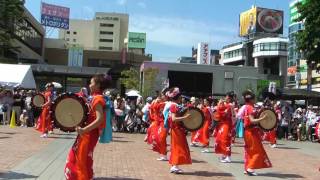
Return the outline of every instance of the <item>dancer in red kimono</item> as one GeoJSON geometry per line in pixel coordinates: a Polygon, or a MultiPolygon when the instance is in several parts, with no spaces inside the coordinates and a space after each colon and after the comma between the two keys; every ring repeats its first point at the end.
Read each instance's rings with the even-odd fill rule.
{"type": "Polygon", "coordinates": [[[46,102],[42,106],[42,111],[38,119],[36,130],[40,131],[43,134],[39,137],[46,138],[48,137],[48,131],[52,131],[53,127],[52,128],[52,123],[50,113],[50,109],[52,101],[52,93],[54,86],[52,83],[48,83],[46,86],[46,90],[44,94],[46,102]]]}
{"type": "Polygon", "coordinates": [[[102,92],[108,87],[110,83],[111,77],[100,74],[94,76],[91,80],[90,87],[92,98],[90,105],[89,115],[87,121],[87,126],[83,127],[75,127],[78,135],[71,149],[70,149],[65,168],[65,176],[67,180],[86,180],[93,179],[93,153],[99,137],[106,125],[106,114],[104,110],[106,105],[102,92]]]}
{"type": "MultiPolygon", "coordinates": [[[[276,134],[277,129],[275,127],[273,130],[266,132],[265,132],[264,136],[264,140],[270,142],[270,146],[273,148],[276,148],[277,147],[276,134]]],[[[281,108],[276,105],[274,107],[275,114],[276,112],[277,119],[278,121],[281,120],[281,108]]]]}
{"type": "Polygon", "coordinates": [[[205,119],[203,126],[199,131],[200,136],[199,137],[199,143],[204,149],[202,151],[203,153],[207,153],[209,152],[209,148],[208,150],[210,139],[209,141],[210,135],[210,129],[209,129],[212,123],[210,108],[210,105],[208,99],[204,99],[203,102],[203,106],[202,104],[201,111],[203,112],[205,119]]]}
{"type": "Polygon", "coordinates": [[[180,88],[174,88],[170,90],[169,97],[172,99],[173,103],[171,104],[169,121],[171,122],[171,152],[169,162],[171,166],[170,172],[178,174],[184,172],[179,168],[179,164],[180,165],[192,164],[189,147],[187,141],[186,136],[185,129],[181,124],[180,122],[190,117],[190,114],[181,117],[179,114],[180,109],[178,105],[180,103],[181,99],[181,95],[179,89],[180,88]]]}
{"type": "Polygon", "coordinates": [[[244,149],[244,165],[245,169],[244,173],[251,176],[255,176],[258,174],[253,170],[255,169],[268,168],[272,167],[272,165],[266,153],[262,144],[261,133],[261,129],[254,124],[256,124],[260,122],[264,117],[257,119],[254,118],[256,113],[254,111],[255,95],[249,90],[248,90],[243,93],[243,97],[245,101],[244,118],[244,140],[245,144],[244,149]]]}
{"type": "Polygon", "coordinates": [[[233,102],[234,93],[232,92],[228,92],[226,96],[226,98],[225,102],[221,101],[218,104],[217,108],[216,117],[219,121],[217,125],[215,130],[216,135],[214,149],[216,154],[222,154],[222,157],[220,158],[220,162],[225,163],[230,163],[231,161],[231,146],[232,136],[233,118],[235,118],[235,114],[234,109],[232,102],[233,102]]]}
{"type": "MultiPolygon", "coordinates": [[[[196,132],[198,132],[199,131],[195,131],[191,132],[191,141],[190,146],[196,147],[199,146],[199,142],[198,138],[200,134],[196,132]]],[[[186,104],[185,108],[192,107],[197,107],[198,105],[197,99],[195,97],[191,97],[190,100],[190,104],[186,104]]]]}
{"type": "Polygon", "coordinates": [[[148,144],[149,144],[153,145],[152,149],[157,149],[155,141],[155,135],[158,129],[158,122],[156,120],[156,108],[157,104],[160,99],[159,96],[157,99],[153,100],[153,101],[150,106],[149,114],[149,118],[150,124],[147,130],[146,140],[148,144]]]}
{"type": "Polygon", "coordinates": [[[160,154],[160,157],[156,160],[161,161],[167,161],[167,136],[168,132],[166,128],[164,126],[164,116],[163,111],[166,104],[167,98],[165,94],[166,94],[167,90],[166,89],[162,91],[161,99],[162,100],[158,102],[156,108],[155,106],[156,115],[156,119],[158,127],[157,129],[156,136],[155,140],[157,145],[154,147],[157,147],[156,151],[160,154]]]}

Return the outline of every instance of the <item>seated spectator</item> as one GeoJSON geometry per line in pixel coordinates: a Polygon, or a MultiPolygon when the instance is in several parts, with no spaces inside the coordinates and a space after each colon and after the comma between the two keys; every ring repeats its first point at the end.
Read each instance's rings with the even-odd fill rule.
{"type": "Polygon", "coordinates": [[[22,114],[21,114],[19,119],[21,124],[21,127],[27,127],[27,123],[29,118],[28,115],[27,110],[24,109],[22,112],[22,114]]]}

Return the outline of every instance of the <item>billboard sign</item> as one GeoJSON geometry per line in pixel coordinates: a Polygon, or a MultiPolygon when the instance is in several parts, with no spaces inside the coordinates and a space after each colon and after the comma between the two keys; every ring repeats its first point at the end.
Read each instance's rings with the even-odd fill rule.
{"type": "Polygon", "coordinates": [[[210,59],[210,52],[209,45],[210,44],[206,43],[203,42],[198,44],[197,55],[197,64],[211,64],[210,59]]]}
{"type": "Polygon", "coordinates": [[[296,21],[300,16],[300,14],[298,12],[297,3],[300,2],[304,4],[307,1],[305,0],[294,0],[290,5],[290,21],[289,23],[290,25],[296,22],[296,21]]]}
{"type": "Polygon", "coordinates": [[[256,32],[256,21],[257,7],[253,7],[253,8],[240,14],[240,36],[246,36],[250,34],[252,34],[256,32]]]}
{"type": "Polygon", "coordinates": [[[41,23],[42,25],[51,27],[65,29],[69,29],[69,21],[70,9],[66,7],[58,6],[45,3],[42,3],[41,6],[41,23]]]}
{"type": "Polygon", "coordinates": [[[268,33],[279,34],[283,34],[283,11],[276,10],[263,8],[255,7],[252,8],[252,9],[243,13],[241,13],[240,18],[240,36],[245,36],[256,33],[268,33]]]}
{"type": "Polygon", "coordinates": [[[146,33],[129,32],[128,35],[128,48],[145,49],[146,47],[146,33]]]}
{"type": "Polygon", "coordinates": [[[83,65],[83,48],[81,47],[69,47],[68,52],[68,66],[73,66],[82,67],[83,65]]]}

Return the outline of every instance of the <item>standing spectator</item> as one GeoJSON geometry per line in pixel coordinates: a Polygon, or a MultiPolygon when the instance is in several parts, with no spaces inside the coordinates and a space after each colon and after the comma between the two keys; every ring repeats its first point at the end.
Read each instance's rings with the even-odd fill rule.
{"type": "Polygon", "coordinates": [[[22,101],[22,97],[19,91],[20,90],[18,90],[14,91],[13,99],[14,99],[12,110],[13,109],[15,111],[17,119],[20,117],[21,111],[22,110],[21,107],[23,102],[22,101]]]}
{"type": "Polygon", "coordinates": [[[28,126],[33,127],[35,125],[34,121],[34,117],[31,103],[33,102],[31,102],[32,98],[32,92],[33,91],[29,90],[26,95],[25,102],[24,100],[25,104],[25,108],[23,109],[26,109],[29,119],[28,124],[27,122],[28,126]]]}
{"type": "Polygon", "coordinates": [[[313,110],[313,106],[311,105],[310,105],[305,113],[306,123],[306,131],[307,131],[306,135],[307,133],[306,138],[309,140],[311,140],[311,134],[312,128],[315,124],[316,120],[316,114],[313,110]]]}
{"type": "Polygon", "coordinates": [[[14,102],[12,92],[9,90],[4,90],[4,94],[0,100],[0,104],[2,104],[2,110],[4,113],[4,125],[6,124],[10,124],[11,114],[12,106],[14,102]]]}
{"type": "Polygon", "coordinates": [[[280,127],[282,132],[283,137],[287,140],[288,140],[289,134],[289,125],[291,118],[290,112],[289,111],[289,107],[287,106],[285,106],[284,111],[282,111],[281,119],[280,123],[280,127]]]}

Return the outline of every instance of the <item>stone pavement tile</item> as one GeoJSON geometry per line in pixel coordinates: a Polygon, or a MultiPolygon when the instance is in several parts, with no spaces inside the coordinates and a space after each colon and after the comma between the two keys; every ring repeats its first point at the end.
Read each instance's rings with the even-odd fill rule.
{"type": "MultiPolygon", "coordinates": [[[[320,172],[317,170],[320,166],[320,160],[317,155],[312,156],[307,154],[303,153],[303,151],[314,151],[310,148],[314,148],[317,146],[308,145],[305,150],[301,149],[304,147],[293,147],[298,145],[290,142],[286,142],[280,141],[278,147],[274,149],[265,143],[265,149],[273,165],[272,168],[257,170],[259,177],[250,177],[250,179],[306,179],[315,180],[320,179],[320,172]]],[[[218,155],[213,153],[203,154],[199,155],[206,159],[208,163],[218,168],[223,171],[230,172],[238,179],[248,179],[248,176],[243,175],[243,139],[237,139],[237,143],[232,148],[232,159],[233,163],[227,164],[221,164],[217,161],[218,155]]],[[[191,148],[195,151],[200,152],[200,148],[191,148]]],[[[213,152],[213,146],[209,149],[213,152]]]]}
{"type": "Polygon", "coordinates": [[[4,126],[0,125],[0,173],[3,173],[9,170],[21,162],[25,159],[31,156],[42,149],[49,144],[53,140],[49,138],[47,139],[40,138],[40,133],[33,128],[23,128],[19,127],[13,128],[9,128],[9,126],[4,126]]]}
{"type": "Polygon", "coordinates": [[[130,180],[139,179],[157,180],[166,179],[178,180],[195,179],[235,179],[230,173],[219,170],[202,159],[195,153],[193,151],[191,154],[193,161],[193,165],[181,166],[185,173],[182,175],[176,175],[169,173],[170,165],[166,162],[157,161],[158,155],[151,150],[150,151],[150,146],[143,142],[144,135],[138,134],[131,134],[115,133],[113,142],[109,144],[98,144],[94,154],[94,170],[96,179],[126,179],[130,180]]]}

